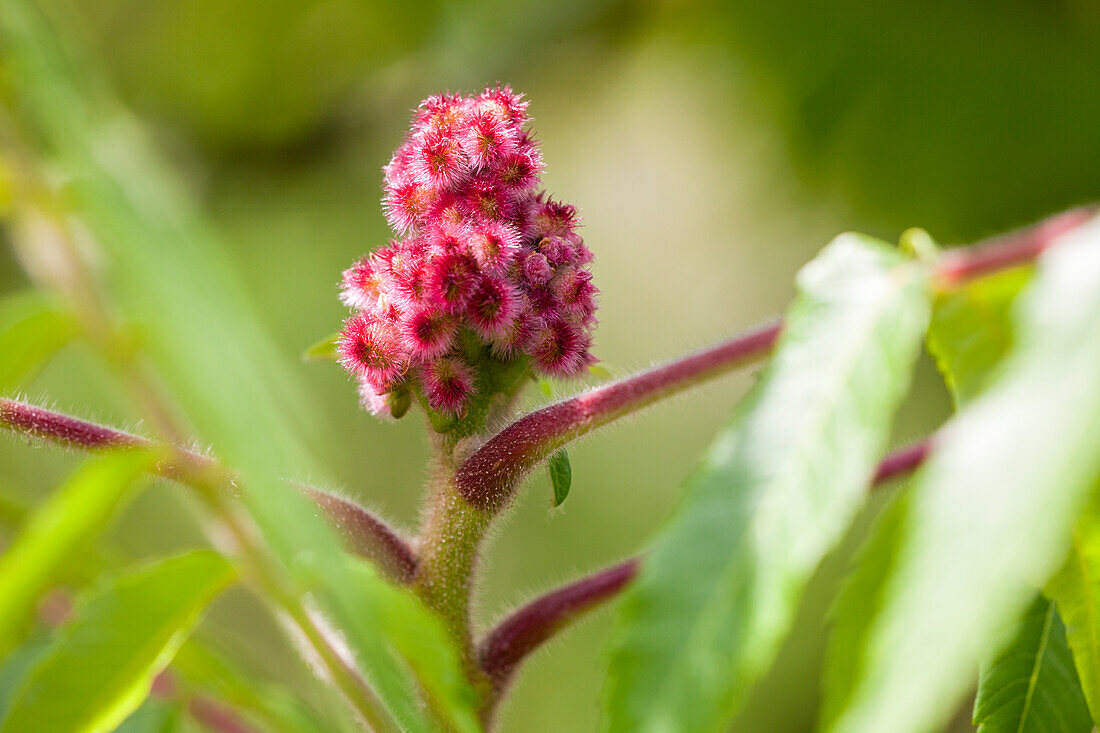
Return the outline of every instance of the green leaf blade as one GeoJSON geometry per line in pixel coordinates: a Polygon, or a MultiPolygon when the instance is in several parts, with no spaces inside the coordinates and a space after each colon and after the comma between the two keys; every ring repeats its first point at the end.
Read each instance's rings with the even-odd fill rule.
{"type": "Polygon", "coordinates": [[[1064,565],[1046,586],[1045,593],[1055,602],[1064,622],[1069,646],[1072,652],[1084,694],[1094,722],[1100,720],[1100,508],[1094,502],[1081,518],[1075,530],[1069,555],[1064,565]]]}
{"type": "Polygon", "coordinates": [[[1092,729],[1092,723],[1067,642],[1063,624],[1053,603],[1039,595],[1015,626],[1013,638],[990,663],[983,665],[973,719],[979,733],[1084,733],[1092,729]]]}
{"type": "Polygon", "coordinates": [[[146,452],[131,450],[102,457],[87,464],[73,475],[27,522],[22,532],[0,558],[0,655],[17,640],[19,629],[33,611],[35,602],[62,569],[73,554],[100,531],[120,506],[142,474],[153,466],[155,457],[146,452]]]}
{"type": "Polygon", "coordinates": [[[553,503],[554,508],[561,506],[568,496],[571,486],[572,473],[570,461],[567,451],[563,449],[554,453],[549,460],[548,467],[554,496],[553,503]]]}
{"type": "Polygon", "coordinates": [[[110,583],[92,592],[47,651],[25,677],[0,728],[0,733],[15,733],[23,731],[68,731],[91,733],[112,730],[141,705],[148,694],[155,675],[163,670],[196,624],[210,601],[233,580],[233,570],[223,558],[210,551],[199,551],[159,561],[115,577],[110,583]]]}
{"type": "Polygon", "coordinates": [[[823,555],[840,539],[860,504],[888,437],[893,413],[907,387],[928,319],[929,304],[924,268],[875,241],[848,234],[834,241],[800,273],[798,293],[775,357],[689,483],[687,500],[658,541],[621,605],[618,628],[613,641],[605,728],[614,731],[718,730],[740,705],[750,685],[770,663],[790,625],[802,589],[823,555]]]}
{"type": "Polygon", "coordinates": [[[1033,285],[1021,297],[1014,317],[1013,344],[990,385],[941,431],[937,446],[912,490],[911,503],[883,600],[856,655],[862,670],[846,695],[850,703],[831,729],[848,733],[869,733],[883,730],[922,733],[942,722],[968,687],[972,670],[998,632],[1020,616],[1034,597],[1034,589],[1057,568],[1069,544],[1069,532],[1100,472],[1100,303],[1100,223],[1092,223],[1065,237],[1042,257],[1033,285]]]}
{"type": "Polygon", "coordinates": [[[1011,346],[1012,338],[1009,312],[1018,295],[1031,277],[1030,269],[1017,268],[992,275],[941,295],[936,300],[928,335],[928,348],[945,380],[956,406],[964,404],[973,398],[987,383],[994,368],[1011,346]]]}

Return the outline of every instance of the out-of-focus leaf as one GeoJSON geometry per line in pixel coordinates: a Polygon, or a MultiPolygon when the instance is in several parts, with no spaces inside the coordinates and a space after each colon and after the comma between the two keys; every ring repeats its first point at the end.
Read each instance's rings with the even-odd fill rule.
{"type": "Polygon", "coordinates": [[[1020,299],[1014,315],[1014,342],[990,385],[940,432],[936,449],[915,484],[881,602],[855,654],[859,668],[848,689],[835,691],[843,710],[831,729],[845,733],[925,732],[943,721],[968,687],[973,668],[999,632],[1021,615],[1034,596],[1034,588],[1055,570],[1069,544],[1069,532],[1100,472],[1100,323],[1100,222],[1094,222],[1063,238],[1042,257],[1035,281],[1020,299]]]}
{"type": "Polygon", "coordinates": [[[338,356],[336,346],[340,334],[333,334],[318,341],[305,350],[302,355],[303,360],[309,362],[337,360],[338,356]]]}
{"type": "Polygon", "coordinates": [[[149,698],[114,730],[114,733],[179,733],[184,716],[180,704],[149,698]]]}
{"type": "Polygon", "coordinates": [[[30,513],[30,509],[20,501],[12,497],[0,488],[0,528],[9,531],[21,526],[30,513]]]}
{"type": "Polygon", "coordinates": [[[324,723],[290,691],[273,684],[255,679],[207,646],[190,639],[178,651],[172,663],[172,670],[182,677],[189,686],[207,692],[227,702],[243,714],[261,724],[262,729],[278,731],[282,733],[309,733],[331,729],[330,724],[324,723]]]}
{"type": "Polygon", "coordinates": [[[47,634],[32,634],[27,640],[0,661],[0,721],[4,718],[12,697],[20,681],[26,672],[49,647],[50,640],[47,634]]]}
{"type": "Polygon", "coordinates": [[[549,458],[548,467],[554,495],[553,505],[558,508],[566,499],[570,490],[572,477],[570,460],[567,451],[563,449],[556,452],[549,458]]]}
{"type": "Polygon", "coordinates": [[[71,312],[59,307],[57,303],[39,294],[31,293],[9,296],[0,301],[0,393],[14,389],[35,373],[49,358],[72,340],[78,332],[77,321],[71,312]]]}
{"type": "Polygon", "coordinates": [[[1092,724],[1066,639],[1064,627],[1052,602],[1039,595],[1013,629],[1015,633],[999,654],[987,665],[983,665],[973,719],[979,733],[1084,733],[1092,729],[1092,724]]]}
{"type": "Polygon", "coordinates": [[[1069,555],[1060,571],[1050,580],[1045,591],[1054,602],[1065,623],[1065,631],[1084,693],[1094,721],[1100,721],[1100,507],[1095,500],[1076,525],[1069,555]]]}
{"type": "Polygon", "coordinates": [[[345,555],[340,560],[342,567],[336,568],[303,557],[303,570],[320,579],[327,575],[330,587],[339,581],[344,583],[333,597],[332,609],[339,627],[345,631],[368,677],[407,729],[429,732],[437,728],[425,719],[404,671],[408,668],[416,675],[432,709],[458,731],[473,733],[480,730],[477,714],[477,695],[465,678],[455,645],[440,619],[426,609],[407,589],[394,586],[381,577],[372,565],[356,557],[345,555]]]}
{"type": "Polygon", "coordinates": [[[936,301],[927,341],[929,351],[933,356],[957,407],[972,399],[988,381],[993,368],[1013,343],[1008,311],[1030,276],[1030,269],[1017,268],[994,274],[939,295],[936,301]]]}
{"type": "Polygon", "coordinates": [[[112,730],[139,707],[148,694],[155,675],[165,668],[201,617],[208,604],[233,578],[232,568],[222,557],[209,551],[197,551],[189,554],[162,560],[118,576],[94,591],[78,606],[74,620],[60,630],[53,645],[26,675],[1,725],[1,733],[22,733],[28,731],[67,731],[90,733],[112,730]]]}
{"type": "MultiPolygon", "coordinates": [[[[300,439],[302,430],[319,422],[310,410],[315,401],[306,398],[273,345],[217,237],[206,227],[139,127],[105,95],[88,59],[73,60],[78,43],[61,44],[37,6],[25,0],[10,0],[0,18],[9,84],[0,91],[14,96],[13,112],[39,143],[53,170],[65,174],[67,202],[105,252],[104,268],[127,321],[135,323],[152,364],[200,434],[227,463],[240,471],[252,514],[276,556],[303,593],[308,587],[323,610],[338,616],[372,604],[385,605],[393,590],[383,579],[350,570],[338,539],[306,499],[280,479],[288,475],[322,475],[300,439]]],[[[429,675],[435,667],[393,664],[393,642],[385,637],[385,627],[360,622],[343,625],[349,645],[368,669],[382,699],[406,729],[433,729],[417,699],[420,688],[437,694],[438,679],[414,680],[408,668],[429,675]]],[[[438,704],[460,701],[463,707],[443,712],[461,720],[475,719],[466,699],[456,651],[447,638],[432,652],[449,666],[438,704]]]]}
{"type": "Polygon", "coordinates": [[[839,541],[860,505],[889,435],[893,413],[905,392],[931,310],[925,268],[876,241],[846,234],[833,242],[798,275],[798,292],[775,357],[689,483],[686,501],[654,546],[622,604],[612,650],[606,725],[612,731],[717,730],[735,712],[755,679],[768,667],[791,623],[803,587],[823,556],[839,541]]]}
{"type": "Polygon", "coordinates": [[[856,556],[854,570],[844,581],[830,614],[832,622],[823,674],[825,694],[819,714],[820,722],[819,729],[826,729],[838,716],[846,702],[845,695],[862,673],[862,661],[859,652],[865,643],[870,623],[878,611],[889,574],[896,559],[909,501],[909,492],[902,492],[876,519],[869,533],[869,538],[856,556]]]}
{"type": "Polygon", "coordinates": [[[82,545],[103,529],[141,475],[153,465],[155,457],[146,452],[130,450],[96,459],[78,471],[31,516],[21,533],[0,558],[0,655],[14,644],[21,628],[32,614],[36,601],[69,561],[83,550],[82,545]]]}

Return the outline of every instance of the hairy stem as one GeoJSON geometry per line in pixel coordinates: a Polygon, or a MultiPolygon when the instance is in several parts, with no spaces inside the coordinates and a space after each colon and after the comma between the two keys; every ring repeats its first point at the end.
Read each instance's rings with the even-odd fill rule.
{"type": "MultiPolygon", "coordinates": [[[[342,536],[350,550],[378,564],[390,578],[408,584],[416,573],[417,559],[410,545],[380,518],[351,501],[310,486],[295,484],[298,489],[319,507],[342,536]]],[[[152,447],[154,443],[144,438],[22,402],[0,398],[0,427],[46,442],[93,452],[125,447],[152,447]]],[[[157,475],[184,483],[198,469],[210,469],[216,466],[212,458],[177,447],[172,458],[162,461],[155,466],[157,475]]]]}
{"type": "MultiPolygon", "coordinates": [[[[767,355],[777,342],[783,323],[775,323],[758,328],[717,345],[639,374],[602,386],[528,414],[497,433],[462,464],[456,475],[457,491],[472,504],[494,514],[509,505],[519,482],[530,470],[562,446],[591,431],[667,397],[767,355]]],[[[946,251],[933,266],[933,281],[939,289],[948,289],[993,272],[1031,262],[1062,236],[1090,220],[1097,212],[1092,208],[1080,208],[1058,215],[1030,227],[973,246],[946,251]]]]}
{"type": "Polygon", "coordinates": [[[767,354],[774,345],[781,330],[780,323],[773,323],[675,361],[591,390],[578,396],[549,406],[529,414],[499,432],[462,464],[456,475],[456,489],[469,503],[494,514],[509,505],[516,485],[529,470],[566,443],[598,427],[767,354]]]}
{"type": "Polygon", "coordinates": [[[614,597],[634,579],[641,560],[632,558],[563,586],[539,597],[515,610],[493,628],[478,646],[478,663],[491,680],[493,688],[492,695],[486,702],[483,714],[487,724],[497,700],[502,696],[520,662],[557,632],[587,611],[614,597]]]}
{"type": "MultiPolygon", "coordinates": [[[[581,578],[533,599],[510,613],[487,633],[478,645],[477,657],[479,665],[492,684],[492,693],[485,701],[482,713],[484,721],[489,724],[496,706],[522,661],[558,632],[586,613],[614,598],[630,584],[637,575],[644,558],[639,555],[581,578]]],[[[932,449],[933,442],[931,438],[901,449],[889,455],[881,461],[873,477],[871,488],[875,488],[914,471],[925,461],[932,449]]]]}

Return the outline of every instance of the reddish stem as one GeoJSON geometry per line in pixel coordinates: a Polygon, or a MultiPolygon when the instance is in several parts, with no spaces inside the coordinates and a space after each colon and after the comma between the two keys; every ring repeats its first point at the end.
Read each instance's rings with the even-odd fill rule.
{"type": "MultiPolygon", "coordinates": [[[[519,480],[533,467],[573,439],[647,405],[745,363],[764,357],[775,345],[783,324],[779,322],[760,327],[723,343],[662,366],[595,389],[524,416],[489,439],[459,469],[456,476],[458,492],[473,506],[496,513],[509,505],[519,480]]],[[[1054,216],[1038,224],[974,246],[945,252],[934,266],[933,280],[939,288],[953,287],[992,272],[1032,261],[1063,235],[1092,219],[1097,209],[1088,206],[1054,216]]]]}
{"type": "MultiPolygon", "coordinates": [[[[495,626],[480,642],[478,656],[480,667],[493,683],[493,694],[487,702],[485,714],[489,716],[495,703],[503,693],[520,663],[558,631],[582,614],[615,597],[635,578],[643,557],[635,557],[585,577],[538,597],[512,612],[495,626]]],[[[914,471],[926,460],[932,449],[932,439],[927,439],[891,454],[881,461],[873,477],[871,488],[875,488],[893,479],[914,471]]]]}
{"type": "Polygon", "coordinates": [[[781,329],[781,323],[771,323],[722,343],[669,363],[594,389],[575,397],[538,410],[521,418],[498,433],[472,455],[458,470],[455,478],[459,493],[473,505],[487,511],[499,511],[510,503],[517,482],[530,469],[563,445],[589,431],[741,364],[762,357],[774,346],[781,329]]]}
{"type": "MultiPolygon", "coordinates": [[[[378,563],[393,579],[406,583],[411,581],[416,569],[416,555],[405,540],[377,516],[350,501],[308,486],[298,485],[299,489],[323,511],[345,538],[351,550],[378,563]]],[[[44,441],[94,452],[126,447],[153,447],[153,443],[144,438],[17,401],[0,398],[0,426],[44,441]]],[[[213,459],[181,448],[175,452],[193,465],[189,467],[165,460],[156,466],[156,474],[184,482],[193,468],[213,465],[213,459]]]]}
{"type": "Polygon", "coordinates": [[[1081,226],[1097,215],[1097,207],[1080,207],[1050,217],[1034,225],[1001,235],[967,247],[949,250],[943,253],[936,264],[936,277],[940,288],[947,288],[1001,270],[1028,263],[1034,260],[1061,236],[1081,226]]]}
{"type": "Polygon", "coordinates": [[[409,544],[377,516],[351,501],[309,486],[299,486],[300,490],[322,509],[336,529],[342,534],[350,549],[355,553],[373,560],[378,564],[393,578],[403,583],[411,583],[416,575],[418,559],[409,544]]]}
{"type": "Polygon", "coordinates": [[[635,576],[640,562],[639,558],[631,558],[617,565],[605,569],[564,586],[539,597],[514,611],[494,628],[481,642],[478,657],[480,665],[492,681],[495,697],[503,693],[516,666],[528,655],[540,646],[556,632],[583,613],[618,594],[635,576]]]}
{"type": "Polygon", "coordinates": [[[233,709],[219,703],[212,699],[200,696],[194,696],[188,700],[187,709],[190,715],[199,723],[210,731],[217,733],[259,733],[256,729],[245,722],[233,709]]]}

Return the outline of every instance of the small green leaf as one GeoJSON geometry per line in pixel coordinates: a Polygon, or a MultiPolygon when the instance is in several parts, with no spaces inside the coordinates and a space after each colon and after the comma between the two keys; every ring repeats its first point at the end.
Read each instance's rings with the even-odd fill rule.
{"type": "Polygon", "coordinates": [[[1012,638],[991,663],[982,668],[973,719],[979,733],[1081,733],[1091,730],[1092,724],[1066,639],[1064,628],[1053,603],[1038,595],[1018,624],[1014,625],[1012,638]]]}
{"type": "Polygon", "coordinates": [[[78,733],[95,733],[112,730],[141,705],[149,692],[154,676],[165,668],[198,621],[213,598],[231,582],[234,573],[228,562],[213,552],[199,551],[152,563],[120,575],[92,591],[78,606],[74,620],[60,630],[54,643],[28,673],[13,700],[10,710],[0,727],[0,733],[21,733],[27,731],[72,731],[78,733]]]}
{"type": "Polygon", "coordinates": [[[302,359],[307,362],[332,361],[338,359],[337,344],[340,334],[334,333],[318,341],[305,350],[302,354],[302,359]]]}
{"type": "Polygon", "coordinates": [[[606,728],[615,731],[717,731],[741,705],[750,686],[771,663],[791,623],[804,586],[823,556],[840,540],[863,501],[876,464],[886,446],[894,412],[906,390],[927,322],[930,307],[925,267],[881,243],[855,234],[837,238],[798,275],[798,292],[775,356],[688,484],[686,502],[649,552],[640,574],[622,602],[612,648],[606,728]]]}
{"type": "Polygon", "coordinates": [[[554,496],[554,507],[558,507],[567,499],[571,486],[571,466],[567,451],[562,448],[550,457],[548,465],[554,496]]]}
{"type": "Polygon", "coordinates": [[[78,471],[32,515],[20,534],[0,559],[0,655],[17,641],[20,630],[32,613],[37,599],[69,562],[84,550],[82,545],[102,530],[123,502],[140,476],[154,464],[155,457],[146,452],[129,450],[96,459],[78,471]]]}
{"type": "Polygon", "coordinates": [[[994,274],[942,294],[936,300],[927,341],[929,353],[933,356],[957,407],[972,399],[987,383],[994,368],[1012,344],[1009,310],[1031,275],[1030,269],[1013,269],[994,274]]]}
{"type": "Polygon", "coordinates": [[[1100,505],[1094,500],[1075,528],[1069,555],[1061,569],[1048,583],[1045,591],[1055,603],[1065,623],[1067,637],[1093,721],[1100,721],[1100,505]]]}
{"type": "Polygon", "coordinates": [[[30,377],[53,355],[72,340],[78,332],[77,321],[71,313],[58,307],[53,301],[37,293],[25,293],[6,297],[0,304],[0,393],[13,390],[30,377]]]}
{"type": "Polygon", "coordinates": [[[1050,576],[1064,559],[1072,528],[1100,474],[1100,266],[1100,225],[1097,221],[1065,237],[1041,257],[1033,284],[1021,295],[1014,310],[1012,345],[987,387],[940,431],[934,452],[911,488],[909,511],[897,532],[899,547],[893,559],[881,600],[858,649],[849,651],[860,662],[844,710],[830,729],[844,733],[922,733],[940,725],[972,683],[972,669],[988,652],[1000,631],[1019,618],[1034,598],[1035,584],[1050,576]]]}

